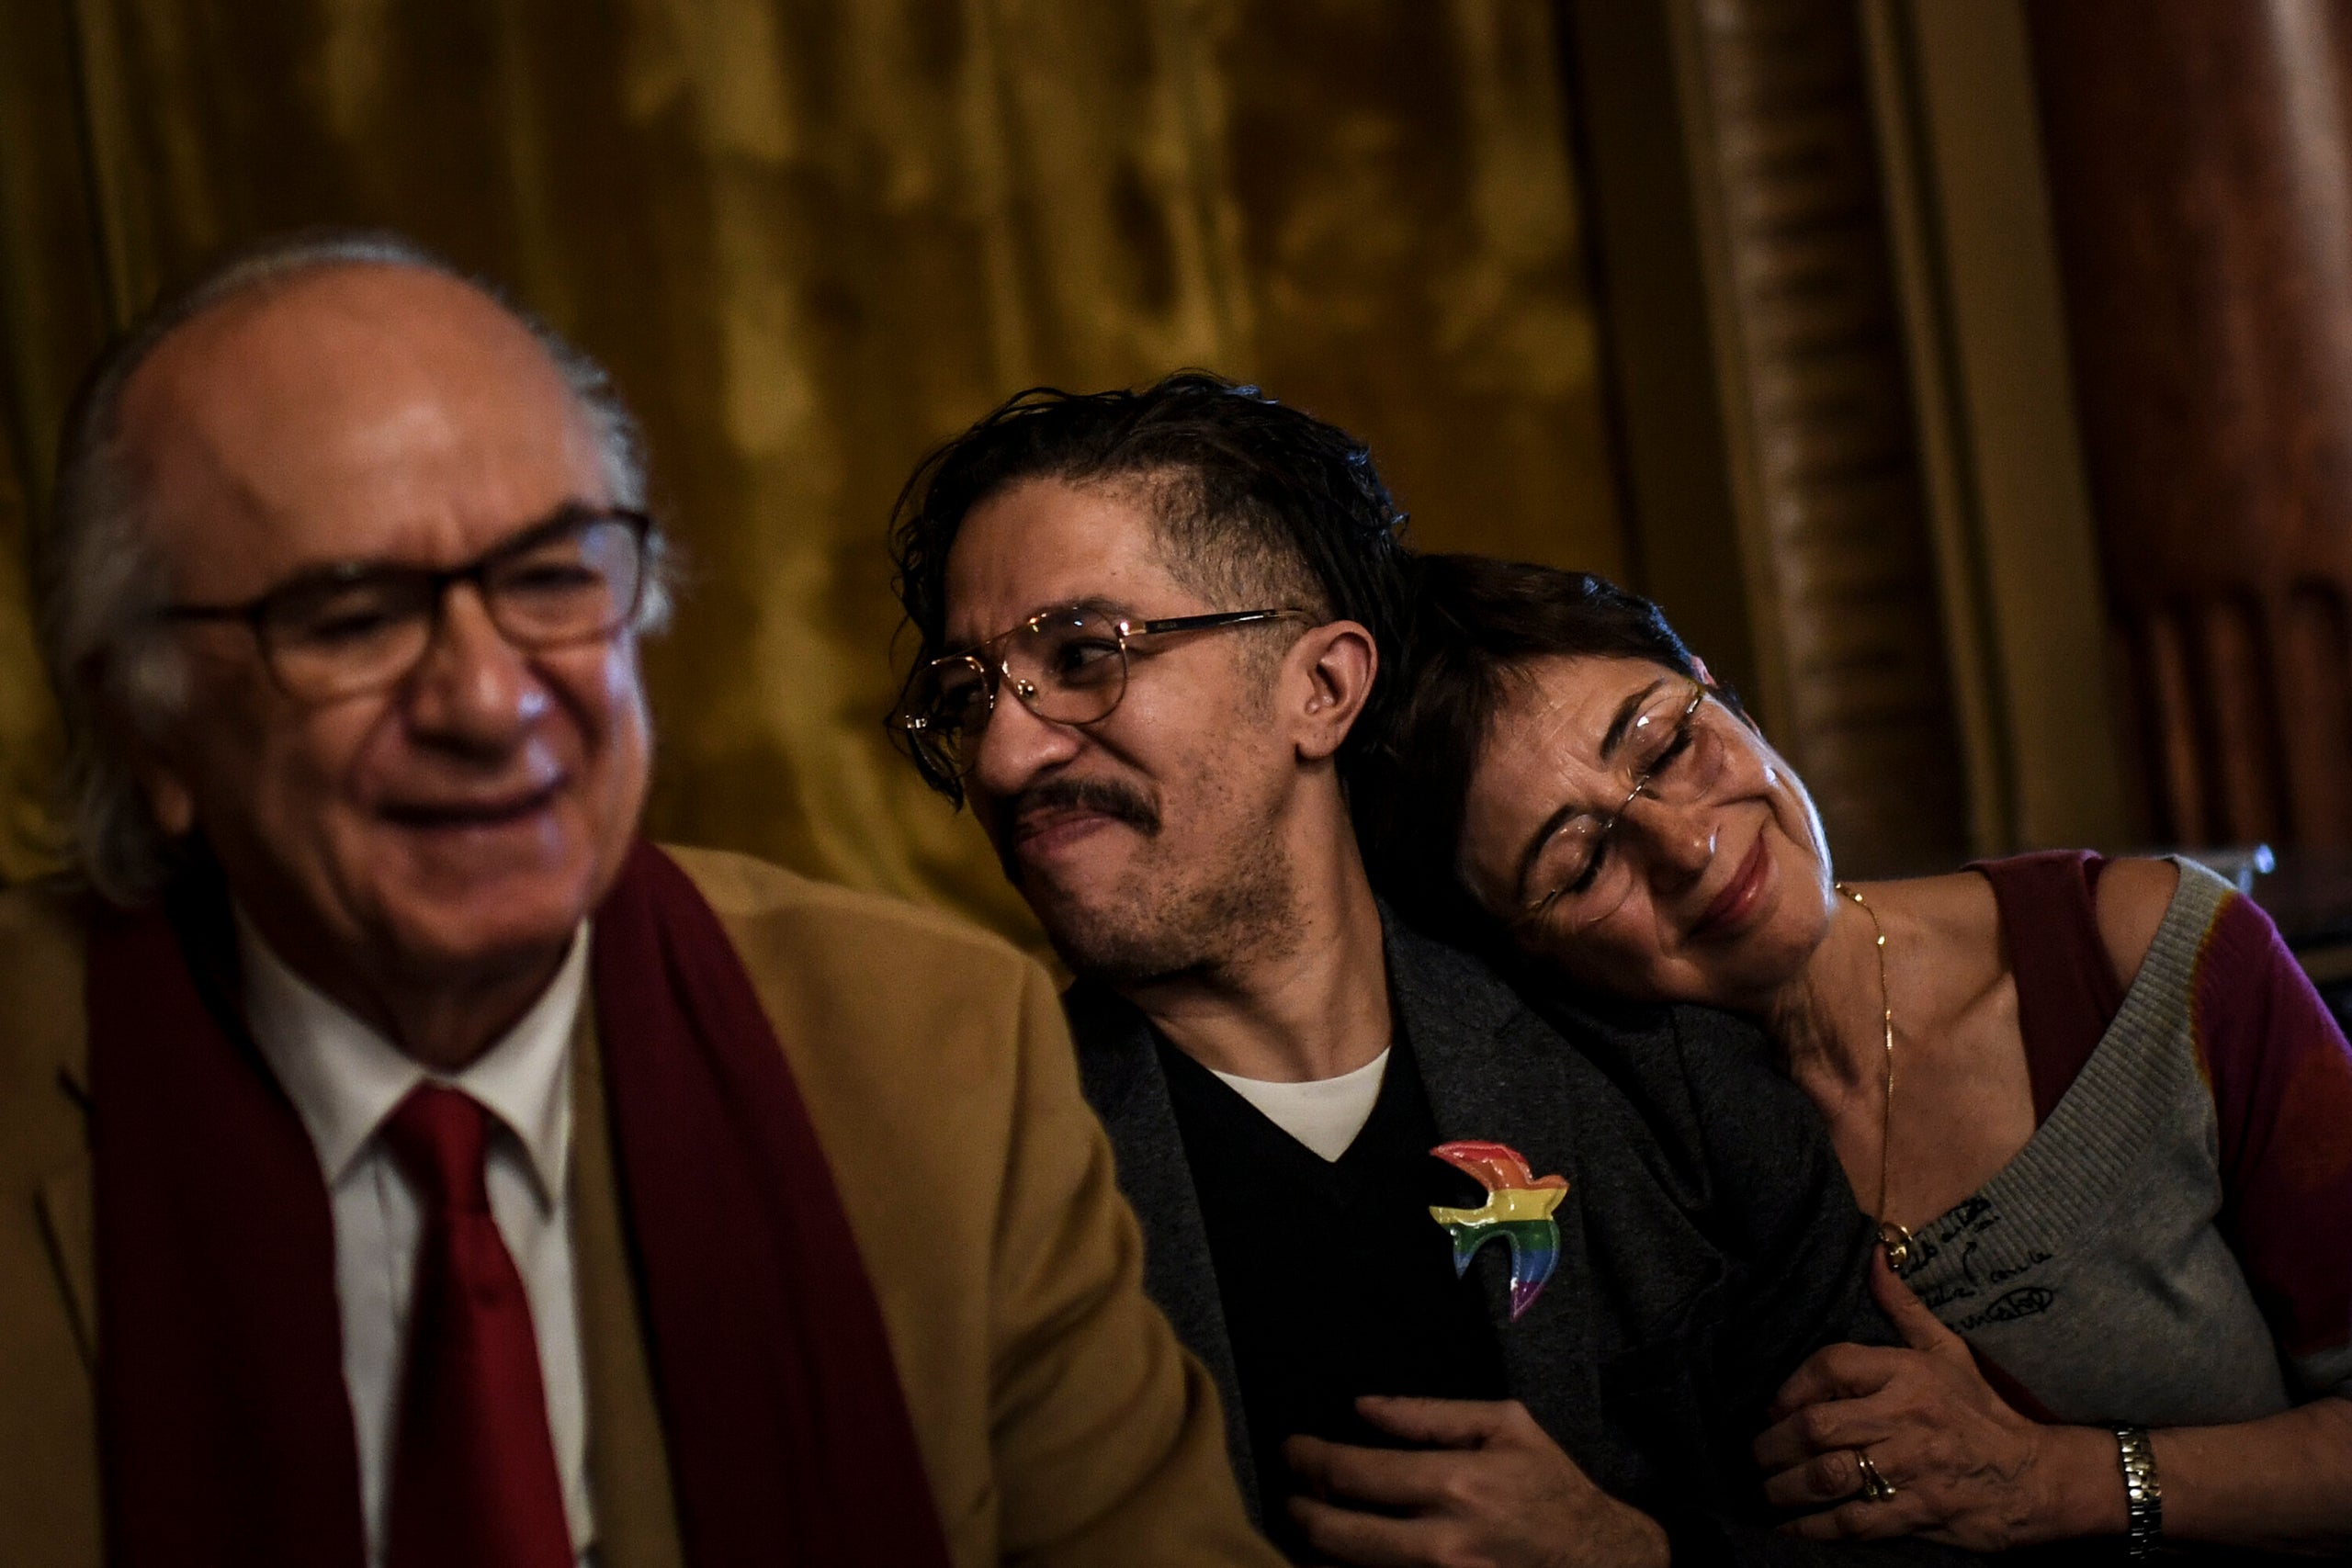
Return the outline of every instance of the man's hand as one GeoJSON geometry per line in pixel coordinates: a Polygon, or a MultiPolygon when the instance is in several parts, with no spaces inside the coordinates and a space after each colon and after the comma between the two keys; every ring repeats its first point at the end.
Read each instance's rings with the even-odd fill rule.
{"type": "Polygon", "coordinates": [[[1373,1425],[1423,1450],[1367,1449],[1300,1435],[1288,1440],[1284,1455],[1314,1495],[1295,1496],[1289,1506],[1316,1551],[1338,1562],[1370,1568],[1648,1568],[1668,1562],[1667,1537],[1653,1520],[1600,1491],[1518,1403],[1370,1397],[1357,1401],[1358,1411],[1373,1425]]]}
{"type": "Polygon", "coordinates": [[[2079,1498],[2119,1496],[2112,1440],[2084,1428],[2041,1427],[2013,1410],[1985,1382],[1967,1348],[1877,1258],[1871,1271],[1873,1294],[1905,1339],[1908,1348],[1833,1345],[1815,1352],[1783,1384],[1770,1413],[1775,1423],[1753,1444],[1770,1501],[1783,1508],[1840,1505],[1787,1526],[1790,1532],[1814,1540],[1871,1539],[1912,1534],[1980,1551],[1994,1551],[2101,1528],[2109,1521],[2079,1514],[2079,1498]],[[1865,1453],[1894,1495],[1865,1500],[1858,1455],[1865,1453]]]}

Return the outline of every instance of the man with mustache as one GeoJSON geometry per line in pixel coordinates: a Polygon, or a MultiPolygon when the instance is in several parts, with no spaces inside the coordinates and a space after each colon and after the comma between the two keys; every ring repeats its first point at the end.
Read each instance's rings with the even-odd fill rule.
{"type": "Polygon", "coordinates": [[[70,726],[80,881],[0,896],[0,1563],[62,1568],[685,1568],[731,1562],[902,1568],[1268,1562],[1227,1476],[1207,1383],[1140,1291],[1134,1237],[1045,975],[1006,947],[933,916],[814,884],[740,856],[657,849],[637,837],[653,744],[638,649],[665,615],[666,587],[634,424],[601,371],[549,333],[397,237],[325,233],[273,243],[200,278],[106,354],[72,420],[37,589],[46,650],[70,726]]]}
{"type": "MultiPolygon", "coordinates": [[[[1122,1184],[1145,1222],[1147,1285],[1221,1384],[1235,1468],[1270,1534],[1299,1560],[1380,1564],[1811,1561],[1841,1553],[1773,1535],[1747,1450],[1781,1382],[1823,1343],[1894,1338],[1865,1291],[1871,1240],[1810,1106],[1767,1066],[1764,1042],[1744,1024],[1696,1010],[1544,1023],[1480,964],[1386,917],[1367,882],[1341,788],[1342,763],[1378,729],[1381,667],[1397,657],[1402,525],[1363,446],[1340,431],[1212,376],[1184,372],[1138,393],[1023,393],[932,457],[903,492],[895,538],[901,596],[920,645],[896,721],[923,776],[975,812],[1078,984],[1067,994],[1088,1096],[1113,1134],[1122,1184]]],[[[1910,1560],[1941,1553],[1909,1543],[1852,1552],[1910,1560]]]]}

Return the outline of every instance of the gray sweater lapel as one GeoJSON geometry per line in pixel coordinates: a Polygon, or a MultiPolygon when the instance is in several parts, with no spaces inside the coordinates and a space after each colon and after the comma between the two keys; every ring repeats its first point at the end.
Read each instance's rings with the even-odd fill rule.
{"type": "Polygon", "coordinates": [[[1564,1046],[1494,972],[1471,957],[1419,936],[1384,909],[1392,989],[1442,1139],[1501,1142],[1524,1156],[1533,1175],[1561,1174],[1569,1179],[1569,1191],[1554,1214],[1560,1235],[1560,1256],[1549,1283],[1515,1323],[1509,1314],[1510,1248],[1497,1242],[1482,1247],[1472,1264],[1498,1328],[1510,1388],[1542,1426],[1558,1435],[1589,1427],[1589,1374],[1594,1357],[1575,1108],[1564,1046]]]}

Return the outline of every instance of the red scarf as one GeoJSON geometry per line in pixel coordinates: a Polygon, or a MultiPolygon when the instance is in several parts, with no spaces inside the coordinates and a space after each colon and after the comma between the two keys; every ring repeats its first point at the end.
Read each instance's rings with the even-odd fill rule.
{"type": "MultiPolygon", "coordinates": [[[[594,920],[591,971],[626,1227],[687,1563],[947,1567],[946,1550],[871,1285],[793,1077],[741,963],[705,899],[671,859],[640,842],[594,920]]],[[[297,1113],[264,1067],[236,1005],[228,906],[216,880],[158,911],[110,920],[92,936],[87,981],[100,1334],[99,1405],[110,1564],[127,1568],[357,1568],[366,1561],[355,1438],[343,1378],[331,1212],[315,1154],[297,1113]]]]}

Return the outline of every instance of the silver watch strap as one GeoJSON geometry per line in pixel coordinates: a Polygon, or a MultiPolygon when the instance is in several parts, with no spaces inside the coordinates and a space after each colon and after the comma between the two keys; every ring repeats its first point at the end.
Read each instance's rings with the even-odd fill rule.
{"type": "Polygon", "coordinates": [[[2135,1559],[2152,1556],[2162,1533],[2162,1500],[2160,1481],[2148,1432],[2144,1427],[2119,1426],[2112,1428],[2119,1447],[2119,1459],[2127,1501],[2127,1543],[2130,1555],[2135,1559]]]}

